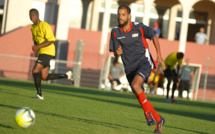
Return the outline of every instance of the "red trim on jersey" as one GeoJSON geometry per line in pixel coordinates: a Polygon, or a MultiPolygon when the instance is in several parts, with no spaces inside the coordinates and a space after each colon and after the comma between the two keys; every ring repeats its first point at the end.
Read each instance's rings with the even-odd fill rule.
{"type": "Polygon", "coordinates": [[[146,40],[144,36],[144,32],[142,28],[139,28],[140,31],[142,35],[142,39],[145,49],[148,49],[148,45],[146,40]]]}
{"type": "Polygon", "coordinates": [[[130,22],[130,28],[126,31],[124,31],[120,26],[120,30],[125,33],[126,33],[130,32],[133,26],[132,22],[130,22]]]}
{"type": "Polygon", "coordinates": [[[116,40],[117,39],[116,36],[116,32],[114,32],[114,36],[116,40]]]}

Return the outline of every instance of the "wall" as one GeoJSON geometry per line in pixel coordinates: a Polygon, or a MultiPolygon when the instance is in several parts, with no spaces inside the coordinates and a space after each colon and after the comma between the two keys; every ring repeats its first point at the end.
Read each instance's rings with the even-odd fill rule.
{"type": "MultiPolygon", "coordinates": [[[[101,32],[89,31],[81,29],[69,29],[69,33],[68,38],[70,40],[68,52],[68,58],[67,56],[68,61],[73,61],[74,59],[76,41],[80,39],[84,40],[84,44],[82,68],[85,69],[100,70],[101,66],[101,62],[102,56],[99,54],[101,38],[101,32]]],[[[27,56],[31,56],[32,52],[31,48],[33,44],[32,37],[30,29],[30,25],[19,29],[4,35],[0,37],[0,53],[27,56]]],[[[213,84],[215,73],[215,45],[199,45],[191,42],[187,42],[186,50],[185,54],[185,58],[190,58],[190,63],[201,64],[202,66],[202,75],[203,77],[205,73],[206,67],[206,62],[207,56],[210,56],[209,70],[208,73],[210,77],[211,84],[213,84]]],[[[33,63],[29,60],[26,60],[14,58],[7,58],[0,56],[0,71],[4,70],[4,75],[9,78],[24,79],[29,79],[29,76],[31,76],[31,68],[33,63]]],[[[161,49],[164,60],[168,55],[168,54],[174,51],[177,51],[179,43],[178,41],[169,41],[165,39],[158,39],[161,45],[161,49]]],[[[148,41],[150,50],[153,56],[156,60],[156,52],[154,47],[152,41],[148,41]]],[[[210,98],[215,98],[215,94],[214,89],[207,89],[207,93],[210,98]]],[[[106,56],[110,54],[108,51],[110,46],[107,46],[106,56]]],[[[199,98],[203,95],[199,93],[199,98]]],[[[54,26],[52,26],[53,32],[54,30],[54,26]]],[[[203,91],[200,88],[200,93],[203,91]]],[[[107,41],[109,43],[109,36],[107,41]]],[[[205,79],[202,77],[201,81],[205,79]]],[[[213,85],[209,87],[215,87],[213,85]]]]}

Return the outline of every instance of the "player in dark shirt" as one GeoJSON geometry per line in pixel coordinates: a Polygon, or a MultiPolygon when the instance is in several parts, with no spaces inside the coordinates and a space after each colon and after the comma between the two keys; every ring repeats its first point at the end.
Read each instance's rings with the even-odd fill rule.
{"type": "Polygon", "coordinates": [[[117,58],[121,56],[125,69],[126,75],[130,85],[132,88],[133,92],[136,96],[144,111],[148,126],[155,124],[155,120],[157,122],[156,127],[154,133],[161,133],[162,129],[162,126],[166,120],[158,114],[154,109],[151,103],[147,99],[145,95],[143,85],[142,87],[143,82],[147,82],[149,75],[150,77],[151,69],[155,68],[153,60],[151,55],[148,49],[148,45],[146,39],[147,38],[154,41],[153,42],[157,52],[157,61],[162,65],[162,69],[165,70],[165,65],[161,55],[160,46],[158,40],[156,35],[155,37],[155,31],[149,27],[144,25],[143,23],[139,23],[131,22],[130,19],[131,18],[130,9],[128,6],[123,5],[118,8],[118,21],[119,25],[112,29],[109,50],[113,52],[117,58]]]}

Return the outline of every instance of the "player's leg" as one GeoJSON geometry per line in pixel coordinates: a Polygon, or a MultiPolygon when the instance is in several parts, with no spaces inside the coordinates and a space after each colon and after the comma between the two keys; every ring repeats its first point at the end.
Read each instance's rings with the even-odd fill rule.
{"type": "Polygon", "coordinates": [[[42,80],[52,80],[64,78],[70,79],[67,77],[70,77],[66,74],[48,74],[49,70],[50,67],[48,66],[46,67],[41,70],[41,74],[42,80]]]}
{"type": "Polygon", "coordinates": [[[52,58],[52,56],[48,55],[42,54],[41,58],[42,64],[44,67],[45,68],[41,70],[42,81],[43,80],[53,80],[62,78],[66,78],[72,82],[73,83],[74,81],[72,77],[72,71],[68,71],[67,73],[63,74],[48,74],[50,67],[50,61],[52,58]]]}
{"type": "Polygon", "coordinates": [[[166,96],[168,103],[170,101],[169,98],[169,94],[170,86],[172,78],[172,73],[170,69],[166,69],[164,72],[165,76],[166,77],[168,82],[167,83],[167,96],[166,96]]]}
{"type": "Polygon", "coordinates": [[[185,85],[185,89],[187,92],[187,99],[189,99],[189,93],[190,85],[190,81],[184,81],[186,82],[185,85]]]}
{"type": "Polygon", "coordinates": [[[42,97],[41,82],[41,71],[44,67],[42,64],[38,63],[36,63],[32,71],[33,77],[34,77],[34,81],[37,92],[37,97],[42,97]]]}
{"type": "Polygon", "coordinates": [[[158,75],[156,75],[154,79],[154,83],[153,94],[156,94],[157,88],[158,88],[159,80],[160,79],[158,75]]]}
{"type": "Polygon", "coordinates": [[[117,85],[117,86],[121,84],[120,80],[118,79],[116,79],[117,85]]]}
{"type": "Polygon", "coordinates": [[[168,80],[167,85],[167,96],[166,97],[168,101],[169,98],[169,93],[171,81],[172,79],[169,77],[167,77],[167,82],[168,80]]]}
{"type": "Polygon", "coordinates": [[[141,106],[144,111],[146,117],[147,123],[149,126],[154,124],[155,122],[155,120],[151,112],[149,104],[145,94],[144,91],[143,92],[141,85],[142,87],[142,84],[144,81],[142,77],[138,75],[136,75],[133,80],[131,84],[131,86],[133,90],[136,94],[138,100],[141,106]]]}
{"type": "Polygon", "coordinates": [[[155,122],[156,119],[156,122],[160,122],[161,120],[160,116],[159,115],[154,109],[152,105],[147,99],[145,94],[142,88],[144,87],[141,86],[144,81],[142,77],[140,75],[136,75],[132,83],[132,89],[137,93],[136,95],[145,113],[148,125],[153,125],[155,122]]]}
{"type": "Polygon", "coordinates": [[[179,94],[178,98],[179,97],[182,98],[182,97],[183,89],[182,91],[183,84],[182,86],[183,80],[180,80],[178,88],[179,94]]]}
{"type": "Polygon", "coordinates": [[[174,99],[174,93],[176,89],[178,80],[178,76],[175,70],[172,70],[174,77],[173,78],[173,82],[172,93],[172,97],[171,95],[172,102],[176,102],[174,99]]]}

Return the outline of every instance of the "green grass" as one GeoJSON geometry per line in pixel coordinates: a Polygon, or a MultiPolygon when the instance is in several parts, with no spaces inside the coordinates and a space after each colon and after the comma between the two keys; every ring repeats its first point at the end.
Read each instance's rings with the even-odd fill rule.
{"type": "MultiPolygon", "coordinates": [[[[144,113],[137,100],[132,93],[124,93],[108,91],[104,91],[90,88],[75,88],[71,86],[48,84],[42,83],[44,99],[43,101],[34,99],[31,98],[36,95],[36,91],[33,82],[29,81],[20,81],[4,79],[0,79],[0,133],[5,134],[16,133],[14,134],[27,133],[36,134],[40,133],[53,134],[60,134],[64,133],[73,134],[141,134],[148,134],[153,133],[155,126],[148,127],[144,117],[144,113]],[[35,123],[27,129],[24,129],[18,126],[14,121],[14,114],[19,107],[29,107],[34,110],[36,117],[35,123]]],[[[148,99],[152,104],[159,114],[163,116],[166,120],[163,130],[163,134],[194,134],[192,133],[202,134],[215,133],[215,103],[207,102],[197,102],[186,100],[178,100],[181,102],[177,104],[165,102],[165,97],[161,96],[157,96],[147,95],[148,99]]]]}

